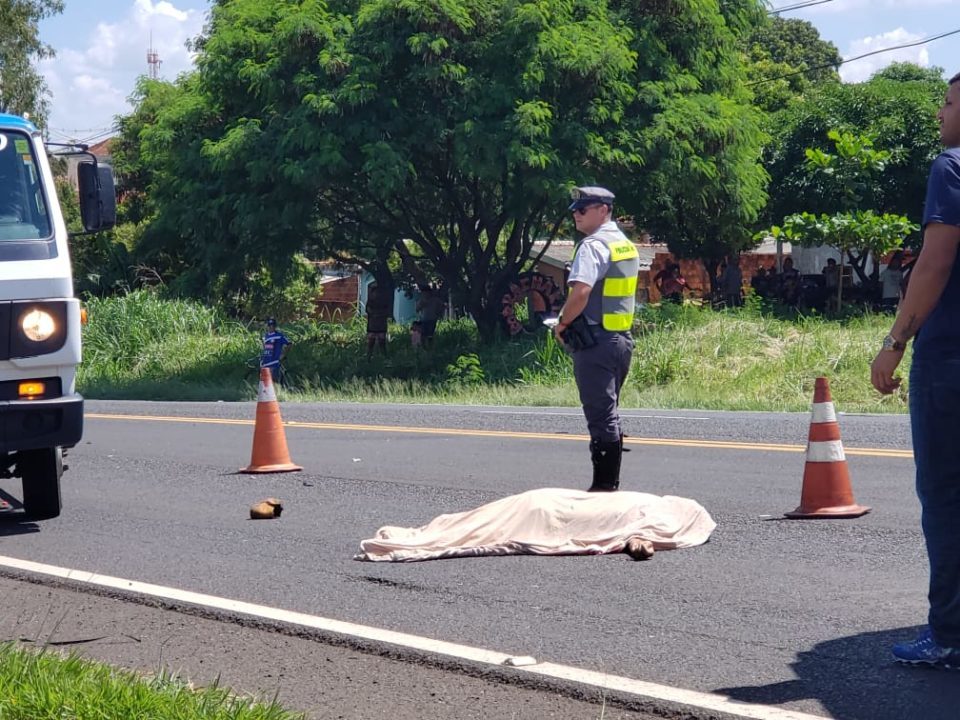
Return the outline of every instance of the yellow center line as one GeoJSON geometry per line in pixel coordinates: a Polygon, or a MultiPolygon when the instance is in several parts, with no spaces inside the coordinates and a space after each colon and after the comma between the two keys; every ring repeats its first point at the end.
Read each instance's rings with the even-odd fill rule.
{"type": "MultiPolygon", "coordinates": [[[[321,430],[338,430],[360,432],[374,432],[521,439],[588,441],[588,435],[483,430],[358,424],[286,421],[282,424],[286,427],[321,430]]],[[[699,448],[801,453],[806,451],[805,445],[707,440],[695,440],[660,438],[644,438],[631,436],[624,439],[625,445],[642,445],[699,448]]],[[[88,413],[84,416],[91,419],[110,420],[162,422],[250,426],[256,424],[253,420],[194,417],[120,414],[88,413]]],[[[844,447],[845,455],[913,459],[912,451],[908,450],[877,448],[854,448],[844,447]]]]}

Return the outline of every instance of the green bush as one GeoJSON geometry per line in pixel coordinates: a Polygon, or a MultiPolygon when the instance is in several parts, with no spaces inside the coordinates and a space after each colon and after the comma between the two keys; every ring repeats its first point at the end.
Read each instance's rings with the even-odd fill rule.
{"type": "Polygon", "coordinates": [[[445,383],[449,386],[457,387],[464,386],[476,386],[482,384],[485,378],[484,372],[478,355],[473,353],[458,356],[455,362],[447,365],[446,370],[447,376],[445,383]]]}

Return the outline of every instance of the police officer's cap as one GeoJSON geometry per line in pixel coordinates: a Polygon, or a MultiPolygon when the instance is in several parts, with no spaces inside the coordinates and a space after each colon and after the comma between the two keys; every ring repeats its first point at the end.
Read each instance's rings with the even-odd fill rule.
{"type": "Polygon", "coordinates": [[[601,204],[612,206],[615,196],[611,191],[603,187],[591,186],[573,188],[571,195],[572,202],[568,209],[571,211],[592,205],[601,204]]]}

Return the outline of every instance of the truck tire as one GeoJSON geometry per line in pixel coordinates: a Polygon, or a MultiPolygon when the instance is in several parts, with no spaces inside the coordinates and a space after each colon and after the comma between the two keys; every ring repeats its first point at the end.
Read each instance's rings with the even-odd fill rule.
{"type": "Polygon", "coordinates": [[[40,520],[58,517],[61,511],[61,494],[60,483],[63,470],[62,452],[60,447],[29,451],[22,451],[18,462],[23,488],[23,504],[26,515],[32,519],[40,520]]]}

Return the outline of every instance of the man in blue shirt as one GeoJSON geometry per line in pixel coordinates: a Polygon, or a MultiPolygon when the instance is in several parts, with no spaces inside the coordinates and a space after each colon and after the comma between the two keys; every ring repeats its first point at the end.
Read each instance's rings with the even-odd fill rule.
{"type": "Polygon", "coordinates": [[[916,489],[922,510],[922,524],[930,567],[928,627],[913,641],[893,646],[893,657],[900,662],[960,669],[960,259],[957,252],[960,245],[960,73],[950,80],[945,101],[938,114],[941,139],[947,149],[936,158],[930,172],[923,218],[923,244],[893,326],[871,368],[871,381],[878,391],[887,395],[897,389],[901,379],[894,376],[908,341],[915,337],[910,373],[909,400],[916,473],[916,489]]]}
{"type": "Polygon", "coordinates": [[[261,356],[261,368],[270,368],[274,383],[282,383],[281,371],[280,367],[291,343],[285,335],[277,330],[275,319],[271,317],[266,320],[267,331],[263,339],[263,348],[261,356]]]}

